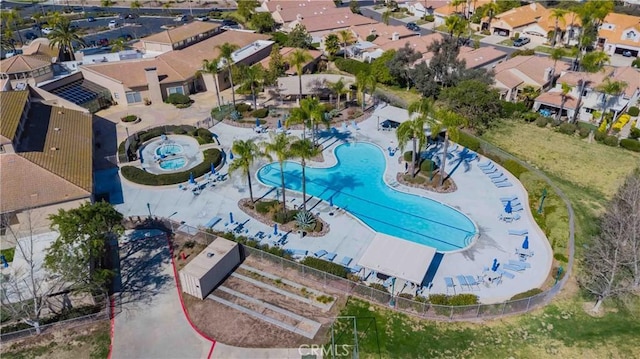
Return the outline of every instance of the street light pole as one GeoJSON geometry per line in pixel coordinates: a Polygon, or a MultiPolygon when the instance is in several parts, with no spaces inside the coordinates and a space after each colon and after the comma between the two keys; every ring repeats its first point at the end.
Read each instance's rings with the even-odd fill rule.
{"type": "Polygon", "coordinates": [[[150,205],[150,203],[147,203],[148,213],[149,211],[149,216],[151,219],[152,215],[150,205]]]}

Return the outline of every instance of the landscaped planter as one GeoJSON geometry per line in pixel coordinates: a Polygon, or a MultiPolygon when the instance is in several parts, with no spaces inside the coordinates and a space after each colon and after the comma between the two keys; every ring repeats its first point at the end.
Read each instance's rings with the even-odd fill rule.
{"type": "Polygon", "coordinates": [[[121,118],[121,121],[125,123],[129,123],[136,124],[140,122],[142,120],[136,115],[128,115],[121,118]]]}

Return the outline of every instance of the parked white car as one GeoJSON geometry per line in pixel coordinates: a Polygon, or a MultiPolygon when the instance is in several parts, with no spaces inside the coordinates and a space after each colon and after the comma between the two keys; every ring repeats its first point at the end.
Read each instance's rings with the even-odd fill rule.
{"type": "Polygon", "coordinates": [[[109,29],[115,29],[118,25],[117,21],[116,20],[113,20],[109,21],[108,25],[109,29]]]}
{"type": "Polygon", "coordinates": [[[53,29],[49,27],[44,27],[46,28],[42,28],[42,30],[41,30],[44,35],[46,35],[50,34],[53,30],[53,29]]]}

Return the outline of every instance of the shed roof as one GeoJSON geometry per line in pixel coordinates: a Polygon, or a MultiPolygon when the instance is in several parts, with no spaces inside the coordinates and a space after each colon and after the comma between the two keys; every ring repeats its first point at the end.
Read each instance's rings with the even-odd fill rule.
{"type": "Polygon", "coordinates": [[[0,91],[0,112],[1,116],[0,127],[0,135],[11,141],[14,139],[17,130],[26,104],[28,99],[29,93],[27,89],[23,91],[0,91]]]}
{"type": "Polygon", "coordinates": [[[181,273],[199,279],[206,275],[224,256],[238,246],[238,243],[219,237],[212,241],[202,252],[188,263],[181,271],[181,273]]]}
{"type": "Polygon", "coordinates": [[[142,38],[142,41],[167,44],[173,44],[212,30],[220,27],[220,23],[211,22],[196,21],[170,29],[142,38]]]}
{"type": "Polygon", "coordinates": [[[0,72],[9,74],[27,72],[40,68],[51,65],[51,63],[44,60],[36,56],[20,55],[16,55],[4,60],[0,61],[0,72]]]}

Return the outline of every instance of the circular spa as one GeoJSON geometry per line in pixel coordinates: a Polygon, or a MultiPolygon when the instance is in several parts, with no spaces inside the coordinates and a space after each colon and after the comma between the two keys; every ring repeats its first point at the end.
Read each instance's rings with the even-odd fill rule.
{"type": "Polygon", "coordinates": [[[167,136],[163,135],[150,141],[141,149],[140,154],[142,168],[148,172],[158,174],[187,171],[203,161],[203,155],[199,148],[197,140],[192,137],[183,135],[171,135],[167,136]]]}

